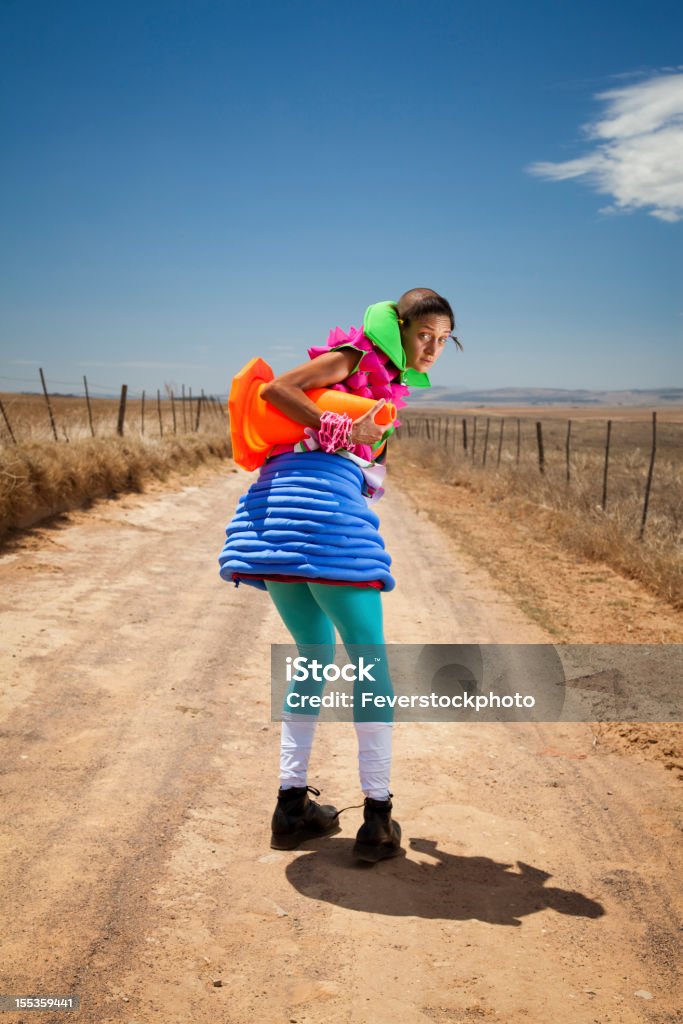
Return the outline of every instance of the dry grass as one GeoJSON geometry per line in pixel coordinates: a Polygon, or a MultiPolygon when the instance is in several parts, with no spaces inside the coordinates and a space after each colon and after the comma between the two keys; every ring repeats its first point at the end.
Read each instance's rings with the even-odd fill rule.
{"type": "Polygon", "coordinates": [[[85,399],[63,396],[50,396],[59,441],[55,440],[43,395],[2,394],[1,399],[15,438],[14,444],[3,420],[0,425],[0,536],[13,528],[32,525],[49,516],[86,505],[94,499],[126,491],[142,491],[146,479],[165,479],[173,470],[186,470],[215,459],[223,459],[231,455],[227,421],[217,404],[203,403],[197,431],[197,402],[181,404],[161,401],[161,424],[157,404],[146,402],[143,421],[141,400],[127,403],[124,436],[117,436],[118,400],[93,398],[91,406],[94,432],[92,436],[85,399]]]}
{"type": "Polygon", "coordinates": [[[230,457],[231,451],[228,437],[197,434],[152,440],[117,438],[88,438],[68,444],[49,442],[32,442],[0,448],[0,536],[12,528],[30,526],[49,516],[83,506],[95,499],[126,491],[142,491],[146,480],[166,478],[172,471],[189,469],[210,461],[230,457]]]}
{"type": "MultiPolygon", "coordinates": [[[[567,483],[565,454],[566,418],[542,419],[546,462],[544,475],[539,472],[534,419],[522,420],[519,464],[516,449],[516,420],[507,419],[498,463],[500,417],[490,417],[488,446],[484,465],[485,415],[478,417],[475,459],[471,458],[473,418],[468,416],[469,458],[462,448],[462,416],[458,416],[455,431],[451,414],[447,439],[445,435],[446,414],[442,413],[431,416],[431,442],[421,435],[410,438],[405,427],[401,430],[401,445],[409,445],[414,459],[450,483],[475,489],[502,504],[513,517],[534,517],[540,530],[558,539],[567,549],[605,563],[639,581],[677,608],[683,608],[683,426],[679,423],[658,423],[657,451],[644,540],[638,540],[650,454],[651,426],[646,420],[613,422],[612,428],[606,505],[602,508],[605,432],[605,421],[587,420],[572,424],[570,478],[567,483]],[[440,437],[434,420],[441,415],[440,437]]],[[[413,429],[424,416],[409,418],[413,429]]]]}

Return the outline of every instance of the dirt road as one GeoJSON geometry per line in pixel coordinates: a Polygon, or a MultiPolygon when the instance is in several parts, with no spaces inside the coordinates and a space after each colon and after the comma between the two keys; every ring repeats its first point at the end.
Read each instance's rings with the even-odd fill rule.
{"type": "MultiPolygon", "coordinates": [[[[227,1024],[374,1024],[500,1021],[506,1024],[674,1022],[681,995],[675,967],[680,944],[681,786],[664,768],[603,750],[589,725],[396,724],[393,785],[396,818],[403,824],[408,856],[367,869],[352,865],[349,852],[363,812],[345,811],[340,834],[289,854],[269,850],[269,821],[276,797],[279,724],[269,721],[269,644],[290,640],[266,594],[224,584],[216,573],[224,526],[249,478],[230,472],[167,491],[107,502],[63,525],[29,535],[0,558],[3,601],[2,700],[3,776],[2,993],[81,995],[81,1014],[8,1014],[6,1020],[227,1024]]],[[[378,508],[398,587],[383,599],[388,642],[553,642],[398,491],[390,489],[378,508]]],[[[320,724],[309,777],[336,806],[360,803],[353,727],[346,722],[320,724]]]]}

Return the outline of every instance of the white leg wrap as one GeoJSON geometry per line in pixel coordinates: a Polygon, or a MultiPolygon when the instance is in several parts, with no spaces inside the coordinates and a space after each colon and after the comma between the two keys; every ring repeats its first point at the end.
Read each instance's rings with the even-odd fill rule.
{"type": "Polygon", "coordinates": [[[378,800],[388,799],[392,757],[392,722],[354,722],[358,743],[358,762],[361,788],[366,797],[378,800]]]}
{"type": "Polygon", "coordinates": [[[292,715],[282,721],[280,759],[280,784],[282,788],[301,787],[307,785],[307,770],[316,728],[318,720],[317,716],[292,715]]]}

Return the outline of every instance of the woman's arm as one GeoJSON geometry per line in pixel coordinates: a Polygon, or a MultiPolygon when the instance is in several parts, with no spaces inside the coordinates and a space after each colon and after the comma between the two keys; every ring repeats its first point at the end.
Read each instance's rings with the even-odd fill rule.
{"type": "MultiPolygon", "coordinates": [[[[345,348],[323,354],[277,377],[263,386],[261,390],[261,397],[293,420],[316,429],[320,428],[321,410],[303,393],[314,388],[328,387],[344,380],[350,375],[360,356],[356,349],[345,348]]],[[[351,441],[355,444],[373,444],[383,436],[384,428],[375,424],[367,415],[354,423],[351,434],[351,441]]]]}

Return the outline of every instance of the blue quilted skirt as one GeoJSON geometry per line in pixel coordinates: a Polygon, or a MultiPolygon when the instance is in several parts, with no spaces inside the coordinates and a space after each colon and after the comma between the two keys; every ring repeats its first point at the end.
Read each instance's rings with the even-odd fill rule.
{"type": "Polygon", "coordinates": [[[317,579],[345,582],[379,581],[387,592],[396,586],[389,570],[391,558],[378,531],[379,519],[362,494],[363,475],[359,466],[347,458],[315,450],[310,452],[286,453],[270,458],[260,469],[258,478],[240,499],[235,514],[226,529],[226,541],[219,559],[221,577],[227,581],[242,582],[267,590],[263,579],[239,578],[239,574],[294,576],[313,581],[317,579]]]}

